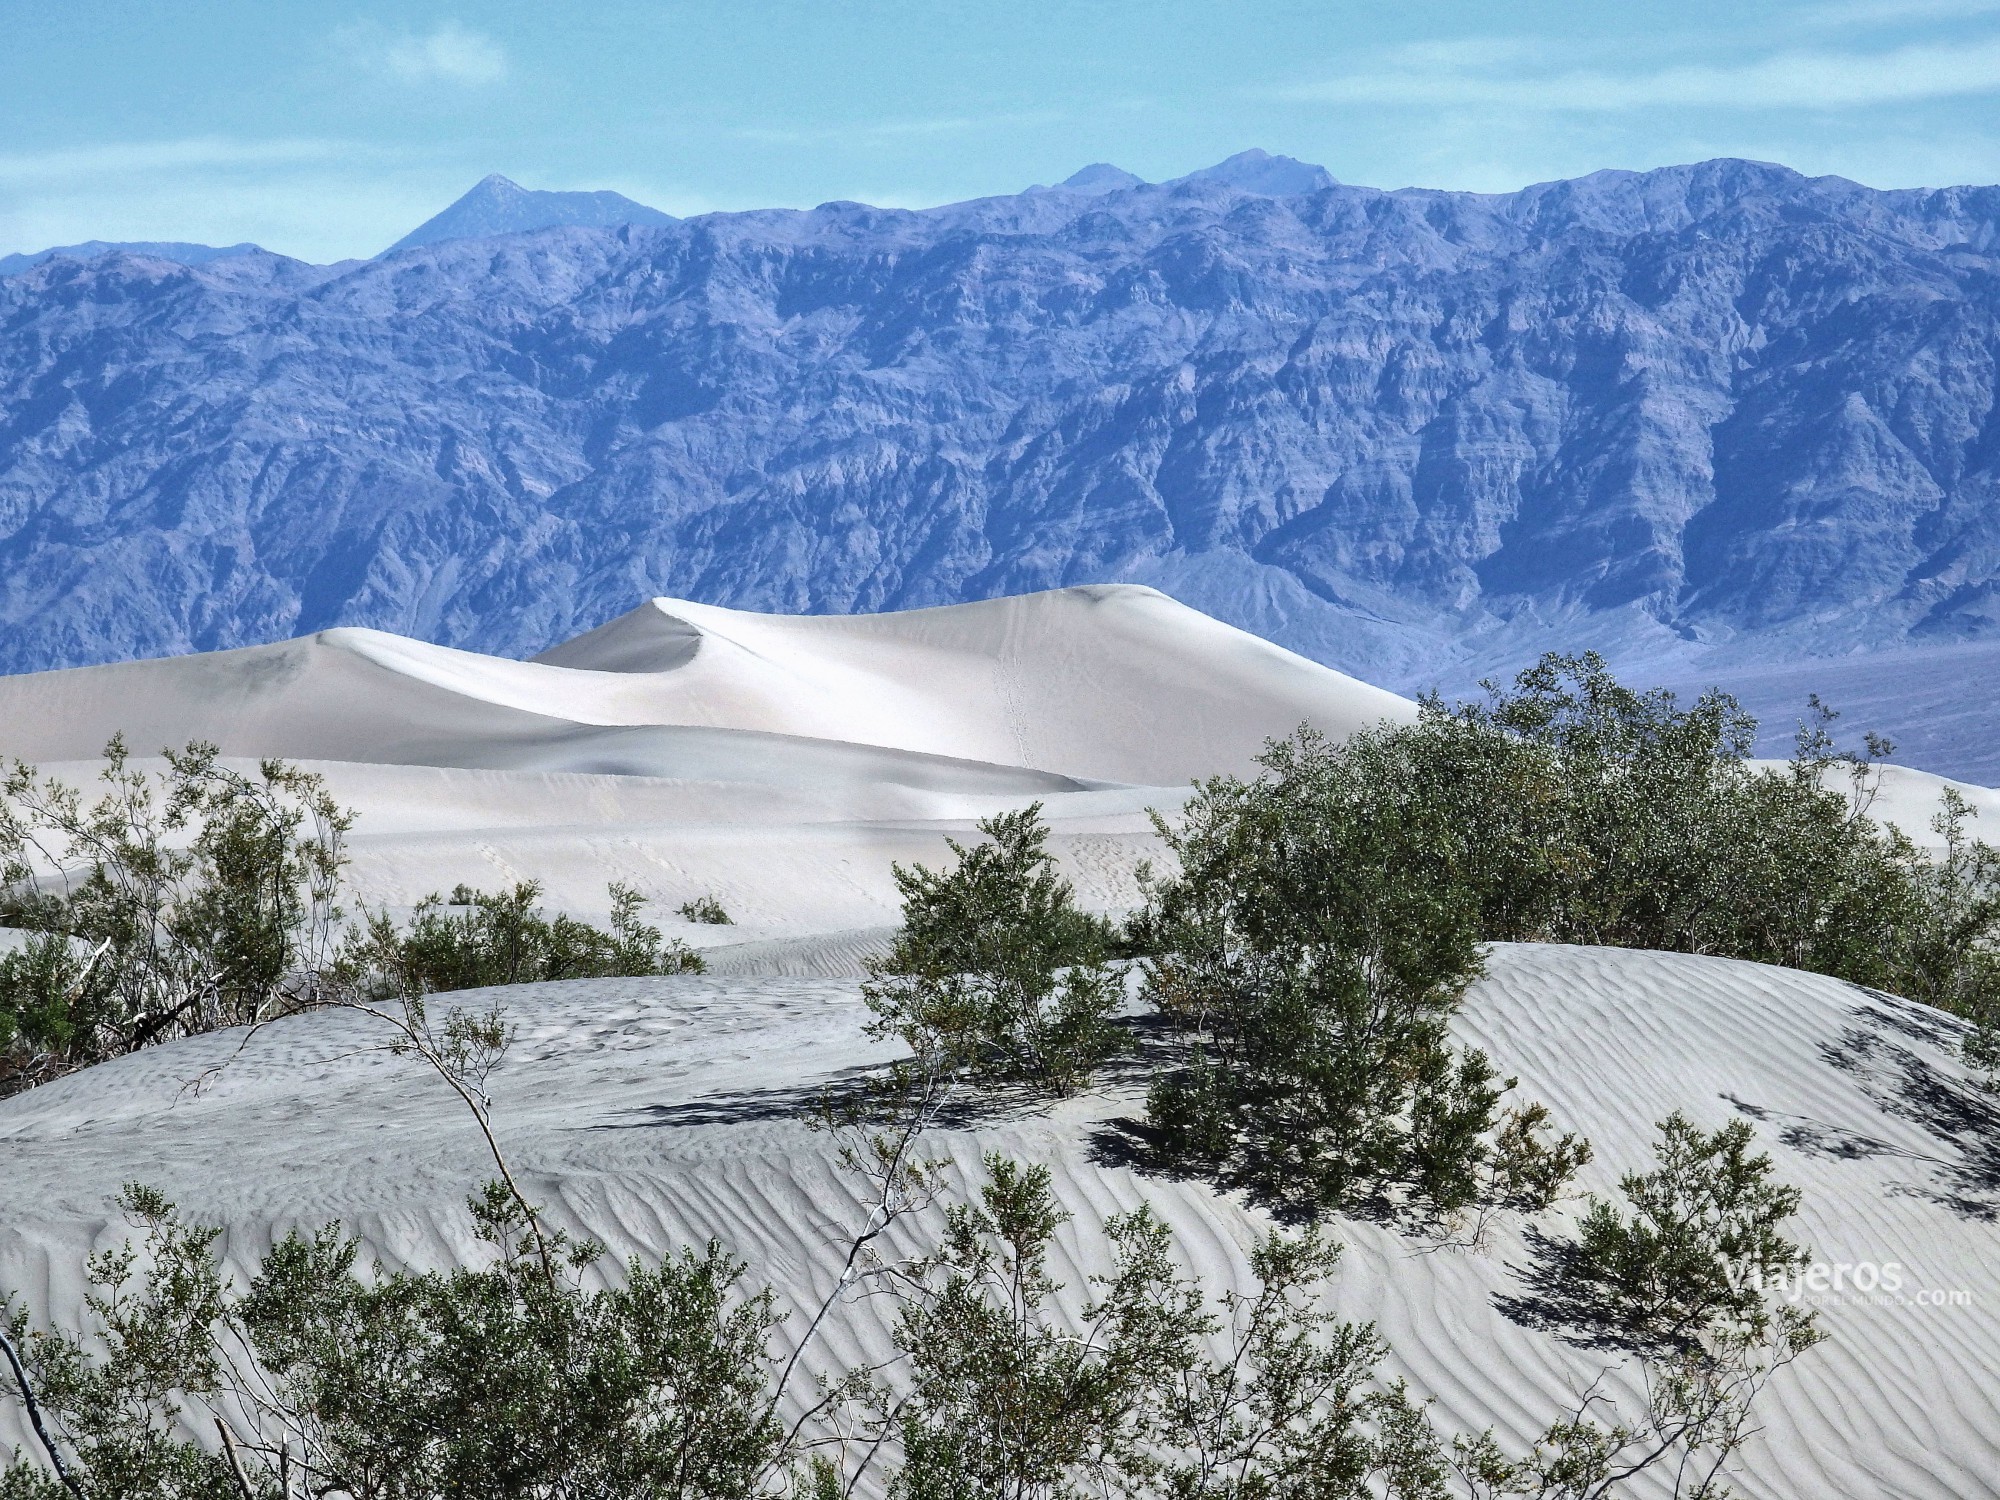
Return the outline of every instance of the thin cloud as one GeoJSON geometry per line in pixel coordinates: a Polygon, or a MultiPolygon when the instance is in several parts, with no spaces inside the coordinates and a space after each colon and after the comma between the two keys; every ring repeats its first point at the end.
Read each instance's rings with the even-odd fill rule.
{"type": "Polygon", "coordinates": [[[1412,71],[1436,69],[1455,71],[1490,71],[1498,67],[1528,65],[1560,61],[1562,54],[1555,45],[1541,38],[1504,36],[1464,36],[1404,43],[1388,48],[1381,55],[1392,68],[1412,71]]]}
{"type": "Polygon", "coordinates": [[[1880,52],[1789,52],[1734,66],[1673,65],[1644,72],[1572,70],[1521,77],[1468,66],[1419,69],[1397,66],[1275,91],[1290,102],[1440,106],[1500,106],[1517,110],[1612,112],[1664,106],[1769,109],[1849,107],[2000,92],[2000,36],[1950,45],[1917,44],[1880,52]]]}
{"type": "Polygon", "coordinates": [[[502,82],[510,72],[507,53],[497,40],[453,22],[445,22],[429,32],[388,35],[375,28],[355,28],[342,35],[349,54],[367,70],[407,83],[442,83],[476,86],[502,82]]]}

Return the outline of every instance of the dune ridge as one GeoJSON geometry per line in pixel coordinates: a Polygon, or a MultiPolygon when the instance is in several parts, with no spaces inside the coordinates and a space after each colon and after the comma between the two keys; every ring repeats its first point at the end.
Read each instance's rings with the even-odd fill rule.
{"type": "Polygon", "coordinates": [[[1164,786],[1247,765],[1266,739],[1309,721],[1333,734],[1415,714],[1409,701],[1332,671],[1139,586],[1098,586],[875,616],[773,616],[660,599],[526,663],[435,646],[371,630],[340,628],[271,646],[0,678],[6,752],[37,761],[94,757],[114,731],[141,753],[207,736],[229,755],[557,770],[592,768],[622,745],[656,775],[672,767],[675,740],[612,732],[674,726],[829,740],[911,753],[1035,769],[1074,778],[1164,786]]]}

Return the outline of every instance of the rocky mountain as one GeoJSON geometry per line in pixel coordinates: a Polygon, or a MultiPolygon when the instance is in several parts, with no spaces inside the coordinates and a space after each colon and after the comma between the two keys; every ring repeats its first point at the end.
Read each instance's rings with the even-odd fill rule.
{"type": "Polygon", "coordinates": [[[1072,185],[912,212],[850,204],[444,240],[329,269],[256,253],[189,267],[122,255],[52,260],[0,285],[0,667],[17,670],[265,641],[342,623],[523,656],[663,593],[752,608],[816,612],[920,606],[1082,582],[1142,581],[1350,672],[1393,686],[1456,683],[1551,645],[1595,644],[1660,676],[1857,652],[1909,652],[2000,639],[2000,188],[1884,192],[1741,160],[1590,177],[1497,195],[1345,187],[1302,164],[1258,156],[1164,185],[1093,167],[1072,185]]]}
{"type": "Polygon", "coordinates": [[[392,245],[385,254],[454,239],[480,238],[566,226],[612,227],[629,224],[662,225],[675,223],[674,217],[613,192],[547,191],[524,189],[502,175],[491,174],[455,202],[392,245]]]}
{"type": "MultiPolygon", "coordinates": [[[[1147,186],[1145,179],[1109,163],[1092,163],[1072,174],[1054,189],[1090,193],[1106,193],[1128,188],[1147,186]]],[[[1030,192],[1045,192],[1053,190],[1040,184],[1026,190],[1030,192]]]]}
{"type": "Polygon", "coordinates": [[[1338,185],[1324,167],[1254,149],[1234,155],[1215,165],[1177,179],[1174,183],[1209,182],[1227,185],[1258,196],[1287,197],[1310,193],[1338,185]]]}
{"type": "Polygon", "coordinates": [[[87,260],[115,253],[150,257],[188,264],[200,264],[214,260],[259,252],[261,247],[247,242],[221,247],[184,242],[109,242],[93,240],[72,245],[52,247],[37,251],[0,256],[0,276],[17,275],[56,257],[87,260]]]}

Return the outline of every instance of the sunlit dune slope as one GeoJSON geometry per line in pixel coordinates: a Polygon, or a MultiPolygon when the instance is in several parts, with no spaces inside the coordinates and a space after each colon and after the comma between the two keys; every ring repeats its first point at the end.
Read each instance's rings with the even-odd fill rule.
{"type": "MultiPolygon", "coordinates": [[[[0,679],[0,752],[40,761],[93,757],[116,731],[138,752],[208,738],[230,754],[547,771],[580,770],[674,777],[688,757],[709,761],[738,749],[644,732],[665,725],[836,741],[1103,781],[1163,785],[1246,766],[1265,740],[1308,722],[1335,734],[1414,714],[1410,702],[1320,666],[1142,587],[1100,586],[880,616],[768,616],[658,599],[529,663],[482,656],[363,629],[337,629],[271,646],[0,679]]],[[[771,747],[743,745],[740,754],[763,757],[771,747]]]]}

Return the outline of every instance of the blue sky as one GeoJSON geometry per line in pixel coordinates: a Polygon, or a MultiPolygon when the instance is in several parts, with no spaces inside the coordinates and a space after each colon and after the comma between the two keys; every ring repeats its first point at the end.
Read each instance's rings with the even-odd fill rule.
{"type": "Polygon", "coordinates": [[[351,4],[284,0],[0,0],[0,253],[89,238],[251,241],[317,260],[374,253],[492,170],[533,187],[613,188],[673,213],[811,203],[837,198],[917,206],[1052,181],[1102,159],[1158,180],[1254,145],[1321,163],[1346,182],[1500,190],[1608,166],[1640,168],[1719,155],[1753,156],[1888,187],[2000,180],[2000,0],[1658,0],[1353,4],[1322,0],[705,0],[701,3],[351,4]]]}

